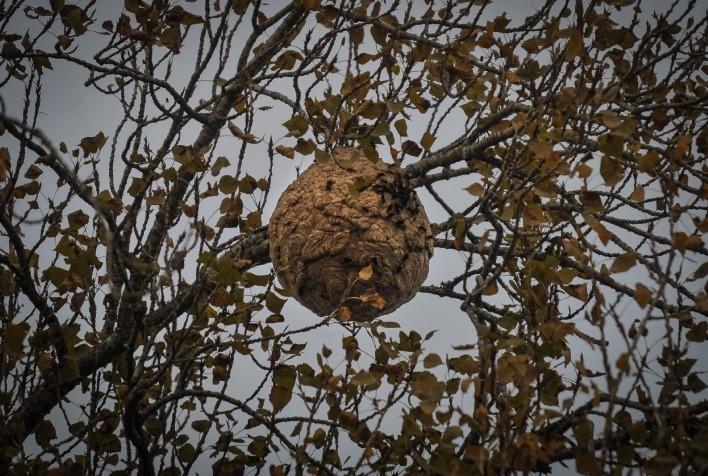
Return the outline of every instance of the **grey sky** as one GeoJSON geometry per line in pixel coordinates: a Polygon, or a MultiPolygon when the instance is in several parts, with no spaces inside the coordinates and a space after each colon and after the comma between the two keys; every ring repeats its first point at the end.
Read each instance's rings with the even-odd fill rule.
{"type": "MultiPolygon", "coordinates": [[[[84,137],[103,131],[109,137],[104,154],[113,139],[112,134],[123,113],[113,99],[83,85],[89,75],[75,65],[53,61],[53,70],[47,71],[44,78],[40,120],[38,127],[57,142],[64,141],[71,149],[84,137]]],[[[397,322],[403,332],[417,331],[421,335],[437,331],[426,345],[426,351],[439,353],[441,357],[459,355],[452,347],[476,343],[476,335],[466,314],[460,310],[458,301],[420,293],[410,302],[382,320],[397,322]]],[[[275,101],[263,101],[274,108],[256,113],[253,132],[267,141],[271,136],[275,143],[290,143],[284,137],[287,131],[281,124],[290,116],[290,110],[275,101]]],[[[300,155],[293,161],[277,155],[269,200],[266,210],[266,218],[271,213],[277,198],[294,178],[298,167],[303,170],[312,161],[312,155],[303,160],[300,155]]],[[[438,284],[453,276],[452,271],[463,271],[467,257],[463,252],[436,249],[426,283],[438,284]]],[[[298,361],[305,361],[325,345],[338,350],[341,346],[341,339],[350,332],[337,324],[319,328],[295,340],[308,342],[308,348],[298,361]]],[[[474,199],[463,188],[471,185],[469,176],[447,182],[439,191],[459,210],[471,204],[474,199]]],[[[232,379],[235,383],[228,391],[238,397],[249,395],[258,381],[257,369],[245,365],[234,368],[232,379]]],[[[286,321],[282,326],[293,328],[314,324],[319,318],[290,298],[283,311],[286,321]]],[[[534,13],[538,1],[530,2],[497,2],[487,14],[492,18],[506,11],[510,18],[519,19],[534,13]]],[[[11,81],[0,93],[10,116],[20,116],[23,96],[16,81],[11,81]]],[[[189,62],[196,44],[187,41],[174,66],[174,85],[179,91],[181,74],[188,75],[193,65],[189,62]]],[[[244,163],[244,170],[257,178],[266,176],[268,163],[265,154],[259,158],[252,147],[244,163]]],[[[420,189],[419,193],[432,223],[444,221],[449,217],[427,192],[420,189]]],[[[224,129],[216,155],[226,155],[233,163],[240,141],[224,129]]],[[[573,360],[577,360],[582,354],[588,367],[600,366],[599,357],[581,339],[575,339],[573,360]]],[[[96,48],[106,42],[98,33],[89,33],[79,46],[79,53],[90,58],[96,48]]],[[[114,19],[119,15],[121,2],[98,2],[99,16],[114,19]]],[[[435,145],[444,145],[458,136],[461,131],[451,128],[441,130],[435,145]]],[[[182,132],[181,143],[191,143],[198,133],[199,127],[191,122],[182,132]]],[[[661,0],[643,2],[644,14],[664,8],[666,3],[661,0]]],[[[646,280],[648,276],[629,273],[617,278],[631,285],[646,280]]],[[[641,313],[635,304],[626,304],[627,326],[641,313]]],[[[203,457],[194,469],[201,474],[211,473],[211,461],[203,457]]],[[[428,124],[409,125],[409,137],[418,139],[428,124]]],[[[148,140],[153,147],[160,146],[160,127],[153,129],[148,140]]],[[[8,31],[23,34],[29,26],[19,22],[8,26],[8,31]]],[[[45,195],[54,185],[54,177],[47,173],[43,175],[45,195]]],[[[387,418],[388,431],[394,431],[400,424],[393,414],[387,418]]],[[[363,351],[373,351],[372,343],[363,337],[360,341],[363,351]]],[[[245,37],[237,36],[233,41],[237,52],[245,37]]],[[[505,303],[494,296],[489,298],[491,303],[501,306],[505,303]]],[[[619,345],[610,349],[615,357],[624,349],[619,345]]],[[[300,403],[292,405],[291,412],[303,411],[300,403]]],[[[185,3],[185,9],[197,10],[195,3],[185,3]]],[[[368,366],[372,359],[362,358],[361,367],[368,366]]],[[[701,369],[708,370],[708,362],[700,360],[701,369]]],[[[387,161],[386,147],[381,147],[382,158],[387,161]]],[[[358,448],[351,444],[352,456],[358,455],[358,448]]],[[[211,84],[202,84],[206,97],[211,84]]],[[[266,273],[271,267],[267,265],[256,271],[266,273]]],[[[572,473],[558,467],[556,474],[572,473]]],[[[586,324],[580,317],[576,322],[580,327],[586,324]]],[[[272,1],[273,11],[282,2],[272,1]]],[[[78,390],[73,392],[71,398],[80,398],[78,390]]],[[[568,298],[569,307],[578,305],[568,298]]],[[[100,31],[100,20],[93,29],[100,31]]],[[[464,407],[464,398],[457,402],[464,407]]],[[[686,267],[701,265],[687,263],[686,267]]],[[[262,319],[268,315],[264,309],[262,319]]],[[[8,243],[0,242],[5,249],[8,243]]],[[[616,335],[609,338],[619,341],[616,335]]],[[[590,327],[587,333],[595,333],[590,327]]]]}

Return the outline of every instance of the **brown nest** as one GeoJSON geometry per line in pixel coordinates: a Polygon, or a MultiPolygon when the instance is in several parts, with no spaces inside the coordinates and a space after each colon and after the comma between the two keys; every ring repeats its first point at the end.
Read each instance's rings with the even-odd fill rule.
{"type": "Polygon", "coordinates": [[[373,163],[355,149],[337,147],[326,165],[315,163],[290,185],[279,199],[269,226],[270,256],[282,286],[295,290],[297,300],[318,315],[329,315],[339,308],[339,317],[365,321],[389,313],[408,301],[416,294],[428,274],[429,260],[433,253],[433,241],[427,216],[404,171],[397,166],[381,162],[373,163]]]}

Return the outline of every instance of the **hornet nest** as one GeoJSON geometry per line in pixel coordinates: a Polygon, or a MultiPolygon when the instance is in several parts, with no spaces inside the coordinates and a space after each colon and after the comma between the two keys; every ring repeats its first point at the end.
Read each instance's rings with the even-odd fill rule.
{"type": "Polygon", "coordinates": [[[270,256],[282,286],[295,290],[297,301],[320,316],[329,315],[342,306],[349,308],[353,320],[366,321],[391,312],[410,300],[417,292],[428,274],[429,260],[433,253],[433,241],[428,218],[404,171],[397,166],[380,162],[373,163],[356,149],[337,147],[326,164],[314,163],[286,189],[277,204],[269,226],[270,256]]]}

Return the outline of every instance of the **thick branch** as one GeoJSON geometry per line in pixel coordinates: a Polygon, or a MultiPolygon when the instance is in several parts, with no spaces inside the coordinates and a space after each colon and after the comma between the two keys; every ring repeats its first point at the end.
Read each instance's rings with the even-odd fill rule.
{"type": "MultiPolygon", "coordinates": [[[[256,56],[248,63],[244,69],[239,71],[233,81],[225,88],[220,99],[215,106],[210,119],[203,127],[199,135],[192,146],[196,154],[210,146],[225,124],[229,113],[235,104],[239,101],[251,78],[259,71],[266,66],[283,45],[287,38],[306,15],[306,10],[301,6],[289,6],[293,9],[285,18],[282,23],[273,33],[256,56]]],[[[186,167],[182,167],[179,172],[173,188],[165,202],[156,215],[155,222],[149,234],[141,257],[145,262],[149,262],[156,258],[161,248],[170,225],[180,211],[179,204],[184,197],[195,175],[186,167]]]]}
{"type": "MultiPolygon", "coordinates": [[[[498,144],[514,136],[515,132],[512,128],[510,128],[491,135],[471,145],[463,146],[427,157],[406,167],[407,173],[413,180],[424,177],[427,172],[436,168],[449,166],[459,162],[474,160],[479,160],[490,164],[498,168],[502,168],[502,161],[494,157],[488,156],[485,152],[488,148],[498,144]]],[[[417,182],[415,185],[420,186],[417,182]]]]}

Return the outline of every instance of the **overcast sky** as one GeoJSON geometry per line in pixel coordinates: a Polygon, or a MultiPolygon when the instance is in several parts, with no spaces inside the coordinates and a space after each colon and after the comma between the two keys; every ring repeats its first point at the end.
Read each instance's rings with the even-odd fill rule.
{"type": "MultiPolygon", "coordinates": [[[[47,71],[44,80],[39,128],[57,142],[64,141],[72,149],[84,136],[91,136],[101,131],[110,137],[123,114],[116,101],[84,86],[88,73],[74,65],[53,61],[53,71],[47,71]]],[[[415,329],[421,335],[438,330],[426,347],[429,352],[438,352],[442,356],[456,354],[452,347],[475,343],[476,338],[466,314],[459,309],[459,302],[420,293],[411,301],[383,319],[398,322],[405,333],[415,329]]],[[[312,159],[298,157],[293,162],[278,155],[271,187],[271,198],[266,209],[267,216],[271,213],[278,196],[295,177],[297,167],[306,167],[312,159]]],[[[467,256],[460,252],[436,250],[430,265],[429,284],[437,284],[451,277],[451,270],[463,270],[467,256]]],[[[281,124],[288,118],[289,110],[271,100],[274,109],[257,113],[254,133],[273,136],[274,141],[281,141],[288,131],[281,124]]],[[[348,331],[338,324],[314,330],[306,336],[310,356],[320,350],[323,343],[337,347],[348,331]]],[[[490,19],[506,11],[510,18],[519,19],[534,13],[538,1],[528,2],[496,2],[487,14],[490,19]]],[[[298,327],[315,323],[320,319],[291,298],[283,311],[289,326],[298,327]]],[[[234,396],[249,395],[261,374],[236,365],[232,379],[234,396]]],[[[468,177],[451,181],[444,189],[445,196],[460,209],[470,204],[473,198],[462,189],[471,184],[468,177]]],[[[20,117],[23,96],[16,81],[12,81],[0,91],[10,116],[20,117]]],[[[419,194],[432,223],[444,221],[449,217],[425,191],[419,194]]],[[[82,39],[79,51],[89,57],[106,41],[101,35],[90,33],[82,39]]],[[[248,155],[245,169],[256,178],[266,176],[267,158],[248,155]]],[[[176,82],[181,68],[187,77],[192,65],[189,59],[195,44],[186,44],[175,66],[176,82]]],[[[573,357],[575,361],[583,354],[588,368],[599,363],[598,358],[584,342],[578,340],[573,357]]],[[[219,153],[232,157],[240,144],[226,129],[218,147],[219,153]]],[[[119,2],[98,2],[101,17],[116,19],[120,13],[119,2]]],[[[460,131],[445,129],[440,132],[435,145],[444,145],[459,135],[460,131]]],[[[191,143],[200,130],[193,122],[182,132],[182,143],[191,143]]],[[[427,124],[409,125],[409,135],[413,138],[420,137],[427,124]]],[[[23,34],[30,26],[17,22],[9,25],[8,32],[23,34]]],[[[665,1],[643,2],[645,12],[664,7],[665,1]]],[[[55,181],[50,173],[45,173],[43,187],[55,187],[55,181]]],[[[202,460],[198,472],[209,475],[211,462],[202,460]]],[[[628,324],[633,320],[636,306],[628,303],[628,324]]],[[[390,431],[394,431],[401,423],[394,418],[389,418],[390,431]]],[[[197,12],[198,2],[184,4],[187,10],[197,12]]],[[[633,283],[649,277],[635,275],[627,278],[633,283]]],[[[150,141],[154,147],[160,145],[161,137],[150,137],[150,141]]],[[[245,38],[237,35],[233,43],[237,49],[245,38]]],[[[366,339],[360,339],[364,351],[374,349],[366,347],[366,339]]],[[[494,304],[501,304],[496,296],[488,299],[494,304]]],[[[391,161],[384,154],[386,148],[381,148],[383,160],[391,161]]],[[[284,2],[272,1],[273,9],[284,2]]],[[[297,412],[299,405],[293,405],[292,412],[297,412]]],[[[564,474],[565,470],[558,468],[557,474],[564,474]]],[[[204,84],[205,92],[211,85],[204,84]]],[[[6,250],[7,242],[0,244],[6,250]]],[[[623,351],[620,347],[611,351],[623,351]]],[[[581,318],[576,323],[583,325],[581,318]]],[[[705,370],[708,366],[702,361],[705,370]]]]}

